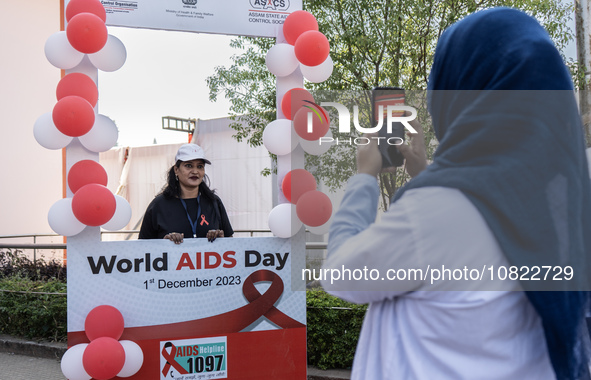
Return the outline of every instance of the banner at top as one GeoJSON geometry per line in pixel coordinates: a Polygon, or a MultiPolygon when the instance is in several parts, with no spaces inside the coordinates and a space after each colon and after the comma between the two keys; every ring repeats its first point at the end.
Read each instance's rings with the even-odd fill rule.
{"type": "Polygon", "coordinates": [[[302,0],[152,0],[101,0],[107,14],[107,25],[116,26],[169,30],[263,37],[276,37],[278,31],[287,16],[294,11],[302,9],[302,0]]]}

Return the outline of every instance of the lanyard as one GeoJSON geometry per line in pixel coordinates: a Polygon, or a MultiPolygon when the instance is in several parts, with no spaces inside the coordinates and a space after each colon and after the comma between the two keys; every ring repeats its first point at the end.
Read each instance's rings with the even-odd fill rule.
{"type": "Polygon", "coordinates": [[[189,212],[186,203],[183,198],[179,198],[185,210],[190,224],[193,232],[193,237],[196,238],[197,236],[196,232],[197,230],[197,225],[201,212],[200,193],[197,198],[198,206],[197,217],[194,223],[189,214],[189,212]]]}

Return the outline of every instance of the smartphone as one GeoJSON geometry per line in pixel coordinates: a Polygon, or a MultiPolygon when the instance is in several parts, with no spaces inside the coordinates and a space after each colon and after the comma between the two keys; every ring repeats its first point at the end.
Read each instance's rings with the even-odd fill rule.
{"type": "MultiPolygon", "coordinates": [[[[398,142],[404,142],[405,138],[405,129],[403,124],[399,122],[392,123],[392,129],[389,135],[387,128],[387,122],[388,106],[394,105],[399,106],[404,105],[405,99],[405,90],[397,87],[374,87],[371,94],[372,106],[372,126],[378,125],[380,114],[380,106],[382,106],[381,110],[382,114],[382,127],[377,134],[384,139],[379,140],[379,149],[382,155],[382,168],[403,166],[404,158],[395,144],[398,142]]],[[[394,111],[393,116],[404,116],[404,111],[398,111],[398,115],[394,111]]]]}

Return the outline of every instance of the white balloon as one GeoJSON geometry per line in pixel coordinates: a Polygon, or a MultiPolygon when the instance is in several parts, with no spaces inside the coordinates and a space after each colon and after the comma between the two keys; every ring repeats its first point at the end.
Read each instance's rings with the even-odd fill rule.
{"type": "Polygon", "coordinates": [[[126,60],[127,54],[126,49],[121,40],[114,36],[109,34],[105,46],[98,52],[88,55],[90,62],[98,69],[107,72],[116,71],[122,67],[126,60]]]}
{"type": "Polygon", "coordinates": [[[72,198],[65,198],[59,200],[52,205],[48,213],[48,222],[53,231],[60,235],[67,236],[73,236],[79,234],[86,226],[79,221],[74,215],[72,209],[72,198]]]}
{"type": "Polygon", "coordinates": [[[81,62],[85,55],[72,47],[67,38],[65,31],[60,31],[50,36],[47,40],[44,48],[46,57],[51,64],[56,67],[65,70],[74,68],[81,62]]]}
{"type": "Polygon", "coordinates": [[[320,226],[312,227],[314,226],[307,226],[308,231],[316,235],[323,235],[329,232],[331,223],[332,223],[332,215],[331,218],[324,224],[320,226]]]}
{"type": "Polygon", "coordinates": [[[273,46],[267,53],[265,60],[267,67],[271,73],[279,77],[284,77],[293,73],[297,68],[299,64],[294,51],[294,46],[284,43],[278,43],[273,46]]]}
{"type": "Polygon", "coordinates": [[[90,380],[91,376],[87,374],[86,370],[84,369],[83,362],[83,354],[88,344],[82,343],[71,347],[66,351],[61,360],[61,364],[60,364],[62,372],[65,377],[70,380],[90,380]]]}
{"type": "Polygon", "coordinates": [[[118,195],[114,195],[116,202],[116,209],[114,214],[112,218],[105,224],[102,227],[107,230],[111,231],[115,231],[123,229],[127,225],[131,219],[132,213],[132,209],[128,201],[124,198],[118,195]]]}
{"type": "Polygon", "coordinates": [[[318,83],[323,82],[329,78],[332,73],[334,65],[332,60],[329,55],[324,62],[319,65],[315,66],[306,66],[302,64],[300,65],[300,69],[304,77],[309,81],[314,83],[318,83]]]}
{"type": "Polygon", "coordinates": [[[269,214],[268,220],[269,228],[274,235],[281,238],[288,238],[296,234],[301,229],[303,225],[297,216],[296,211],[296,206],[290,203],[282,203],[273,208],[269,214]]]}
{"type": "Polygon", "coordinates": [[[300,138],[299,142],[303,150],[307,153],[313,155],[320,155],[326,153],[334,143],[331,139],[333,138],[332,131],[331,133],[330,128],[327,133],[322,140],[307,140],[300,138]]]}
{"type": "Polygon", "coordinates": [[[33,133],[36,140],[40,145],[48,149],[56,150],[57,149],[61,149],[67,146],[74,138],[64,134],[58,130],[53,121],[52,114],[53,113],[49,112],[40,116],[36,121],[33,128],[33,133]]]}
{"type": "Polygon", "coordinates": [[[95,123],[90,131],[84,135],[79,137],[80,141],[85,148],[93,152],[97,152],[97,153],[106,151],[113,147],[117,142],[118,136],[118,130],[116,125],[111,119],[104,115],[98,114],[95,119],[95,123]]]}
{"type": "Polygon", "coordinates": [[[118,342],[123,346],[125,353],[125,362],[123,367],[117,376],[120,377],[129,377],[133,375],[138,372],[141,367],[143,363],[144,357],[141,347],[134,342],[127,340],[122,340],[118,342]]]}
{"type": "Polygon", "coordinates": [[[267,150],[272,153],[278,155],[285,155],[290,153],[297,145],[298,139],[293,130],[291,120],[285,119],[277,119],[268,124],[263,131],[263,143],[267,150]]]}

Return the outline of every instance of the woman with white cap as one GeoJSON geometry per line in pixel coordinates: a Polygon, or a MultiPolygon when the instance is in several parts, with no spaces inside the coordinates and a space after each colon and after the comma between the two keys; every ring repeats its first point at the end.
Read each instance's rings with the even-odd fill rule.
{"type": "Polygon", "coordinates": [[[144,216],[139,235],[139,239],[168,239],[177,244],[183,243],[184,237],[200,238],[205,237],[211,242],[220,237],[231,237],[234,233],[222,201],[208,186],[209,179],[205,173],[205,164],[212,164],[205,157],[203,149],[195,144],[184,144],[179,149],[175,158],[176,163],[170,168],[167,177],[167,183],[161,193],[157,195],[148,207],[144,216]]]}

